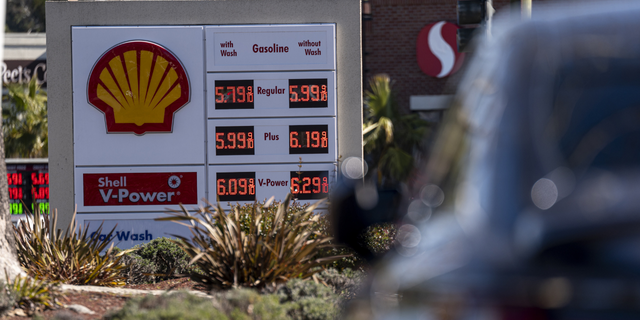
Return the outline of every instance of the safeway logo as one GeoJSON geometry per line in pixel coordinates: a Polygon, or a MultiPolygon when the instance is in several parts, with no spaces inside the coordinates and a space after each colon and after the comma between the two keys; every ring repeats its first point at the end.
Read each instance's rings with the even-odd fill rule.
{"type": "Polygon", "coordinates": [[[162,173],[124,173],[90,174],[83,174],[84,206],[121,206],[144,205],[197,204],[197,172],[164,172],[162,173]]]}
{"type": "Polygon", "coordinates": [[[457,47],[456,34],[459,27],[454,24],[442,21],[425,26],[419,34],[416,45],[416,52],[418,65],[424,73],[433,77],[442,78],[450,75],[456,72],[461,66],[464,60],[465,54],[457,51],[457,47]]]}

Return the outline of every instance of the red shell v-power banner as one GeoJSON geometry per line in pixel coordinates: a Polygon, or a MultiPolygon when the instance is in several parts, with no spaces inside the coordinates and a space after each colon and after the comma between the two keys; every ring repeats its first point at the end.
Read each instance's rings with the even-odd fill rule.
{"type": "Polygon", "coordinates": [[[417,61],[419,66],[424,73],[433,77],[442,78],[453,74],[460,68],[466,54],[458,52],[457,48],[456,33],[459,27],[452,23],[441,21],[439,22],[430,24],[424,27],[420,32],[417,39],[416,47],[417,61]]]}

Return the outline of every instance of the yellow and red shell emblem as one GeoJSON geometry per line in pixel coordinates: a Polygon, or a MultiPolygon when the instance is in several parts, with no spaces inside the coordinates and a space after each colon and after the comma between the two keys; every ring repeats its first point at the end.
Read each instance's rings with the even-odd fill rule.
{"type": "Polygon", "coordinates": [[[132,132],[139,135],[149,132],[171,132],[174,113],[188,103],[190,98],[190,91],[188,77],[185,70],[179,60],[169,51],[160,45],[146,41],[130,41],[118,45],[105,52],[95,64],[89,76],[88,89],[88,97],[89,103],[100,110],[105,114],[107,133],[123,133],[132,132]]]}

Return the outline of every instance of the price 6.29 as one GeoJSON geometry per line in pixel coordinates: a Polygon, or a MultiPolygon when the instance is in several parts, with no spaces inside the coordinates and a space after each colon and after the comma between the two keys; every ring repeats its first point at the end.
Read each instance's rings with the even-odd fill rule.
{"type": "Polygon", "coordinates": [[[297,199],[304,200],[321,199],[328,196],[329,190],[328,171],[306,171],[304,172],[290,171],[291,183],[291,192],[297,199]]]}

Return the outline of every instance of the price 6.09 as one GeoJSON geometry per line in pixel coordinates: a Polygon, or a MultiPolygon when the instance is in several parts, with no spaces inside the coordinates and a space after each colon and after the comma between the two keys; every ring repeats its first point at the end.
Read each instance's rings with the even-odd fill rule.
{"type": "Polygon", "coordinates": [[[216,192],[220,201],[255,201],[255,172],[218,172],[216,175],[216,192]]]}

